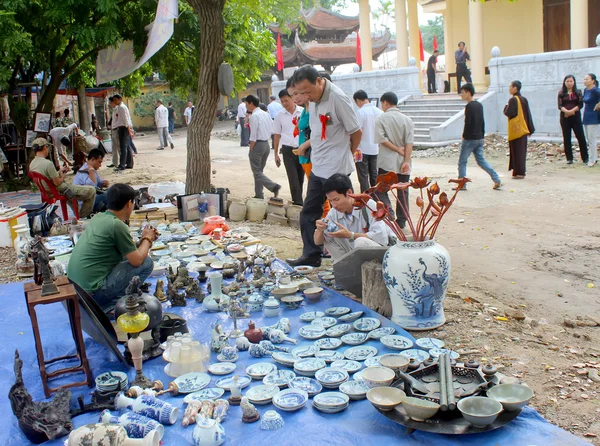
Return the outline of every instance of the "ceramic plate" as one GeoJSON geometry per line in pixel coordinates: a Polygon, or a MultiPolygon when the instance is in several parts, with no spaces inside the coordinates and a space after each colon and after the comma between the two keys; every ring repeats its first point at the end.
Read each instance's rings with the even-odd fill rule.
{"type": "Polygon", "coordinates": [[[381,324],[381,320],[374,318],[362,318],[357,320],[353,323],[353,327],[358,331],[364,332],[368,332],[377,329],[381,324]]]}
{"type": "Polygon", "coordinates": [[[276,385],[282,388],[287,386],[289,382],[297,376],[293,371],[287,370],[278,370],[273,372],[272,372],[267,375],[263,378],[263,383],[266,385],[276,385]]]}
{"type": "Polygon", "coordinates": [[[405,350],[413,347],[413,342],[409,339],[405,337],[397,335],[388,335],[383,337],[379,340],[383,345],[391,349],[398,350],[405,350]]]}
{"type": "Polygon", "coordinates": [[[349,373],[354,373],[361,369],[362,366],[360,362],[351,360],[335,360],[331,365],[332,368],[337,368],[346,370],[349,373]]]}
{"type": "Polygon", "coordinates": [[[351,331],[352,327],[350,324],[339,324],[341,325],[337,325],[330,328],[326,331],[326,336],[331,337],[339,337],[351,331]]]}
{"type": "Polygon", "coordinates": [[[337,321],[335,318],[331,317],[320,317],[322,318],[317,318],[312,321],[310,325],[322,327],[326,329],[330,328],[336,325],[337,321]]]}
{"type": "Polygon", "coordinates": [[[277,370],[277,366],[271,363],[264,362],[260,362],[251,365],[246,368],[246,373],[251,377],[256,380],[261,380],[267,375],[272,372],[277,370]]]}
{"type": "Polygon", "coordinates": [[[175,383],[178,387],[180,393],[185,394],[194,392],[198,391],[202,389],[208,385],[211,379],[209,375],[205,373],[192,372],[183,375],[174,380],[175,383]]]}
{"type": "Polygon", "coordinates": [[[217,360],[221,362],[232,362],[230,363],[236,362],[239,358],[240,357],[236,354],[233,358],[227,359],[223,354],[219,354],[217,357],[217,360]]]}
{"type": "Polygon", "coordinates": [[[224,394],[225,390],[221,388],[207,388],[187,395],[184,399],[184,403],[188,403],[193,400],[200,400],[198,401],[207,400],[215,400],[219,398],[224,394]]]}
{"type": "Polygon", "coordinates": [[[381,366],[379,359],[382,357],[380,356],[376,356],[368,358],[364,361],[364,366],[367,367],[377,366],[381,366]]]}
{"type": "Polygon", "coordinates": [[[325,313],[330,316],[337,317],[347,314],[351,312],[351,309],[347,307],[332,307],[325,310],[325,313]]]}
{"type": "Polygon", "coordinates": [[[323,359],[328,363],[330,363],[336,360],[339,360],[344,359],[344,355],[340,352],[336,352],[331,350],[322,350],[316,353],[315,352],[315,357],[318,358],[323,359]]]}
{"type": "Polygon", "coordinates": [[[279,393],[280,391],[279,387],[275,385],[261,385],[250,388],[245,395],[251,403],[259,405],[268,404],[272,401],[273,397],[279,393]]]}
{"type": "Polygon", "coordinates": [[[392,327],[382,327],[377,329],[376,329],[368,333],[368,337],[375,340],[379,340],[384,336],[391,335],[395,333],[396,329],[392,327]]]}
{"type": "Polygon", "coordinates": [[[423,350],[417,349],[408,349],[410,350],[405,350],[400,352],[400,354],[405,356],[409,358],[413,358],[417,361],[419,362],[423,362],[424,361],[430,357],[429,353],[423,350]]]}
{"type": "Polygon", "coordinates": [[[366,394],[369,390],[369,387],[366,386],[363,381],[350,380],[340,385],[339,390],[343,393],[347,395],[353,400],[358,400],[366,398],[366,394]]]}
{"type": "Polygon", "coordinates": [[[216,270],[220,270],[223,269],[223,263],[217,262],[212,262],[210,265],[211,268],[216,270]]]}
{"type": "Polygon", "coordinates": [[[357,346],[359,347],[354,347],[347,349],[344,353],[345,358],[351,360],[359,361],[363,361],[369,357],[376,356],[378,351],[375,347],[369,346],[357,346]]]}
{"type": "Polygon", "coordinates": [[[350,334],[342,335],[341,339],[343,343],[349,345],[354,346],[362,344],[367,341],[368,337],[367,333],[348,333],[350,334]]]}
{"type": "Polygon", "coordinates": [[[344,382],[348,380],[349,376],[347,371],[343,369],[339,369],[329,367],[318,370],[314,376],[322,385],[326,386],[330,386],[344,382]]]}
{"type": "MultiPolygon", "coordinates": [[[[234,384],[233,377],[227,377],[221,379],[216,382],[216,386],[221,388],[227,391],[230,391],[232,385],[234,384]]],[[[239,376],[238,383],[239,388],[242,389],[248,386],[252,380],[249,376],[241,375],[243,376],[239,376]]]]}
{"type": "Polygon", "coordinates": [[[291,368],[296,361],[300,359],[298,356],[287,352],[281,352],[277,351],[279,352],[274,352],[272,355],[273,360],[283,365],[290,366],[291,368]]]}
{"type": "Polygon", "coordinates": [[[236,368],[235,364],[226,362],[222,363],[216,363],[211,365],[208,369],[209,372],[214,375],[226,375],[233,372],[236,368]]]}
{"type": "Polygon", "coordinates": [[[339,317],[338,318],[339,321],[344,322],[353,322],[363,316],[364,312],[363,311],[360,311],[356,312],[352,312],[339,317]]]}
{"type": "Polygon", "coordinates": [[[305,322],[312,322],[314,319],[323,317],[326,313],[319,311],[313,311],[311,312],[306,312],[301,315],[300,314],[300,319],[305,322]]]}
{"type": "Polygon", "coordinates": [[[435,338],[422,338],[416,340],[416,345],[421,348],[425,350],[429,350],[435,348],[441,349],[445,346],[445,342],[442,340],[435,338]]]}
{"type": "MultiPolygon", "coordinates": [[[[364,382],[364,380],[362,378],[362,371],[358,371],[360,372],[356,372],[353,376],[353,380],[360,382],[364,382]]],[[[381,364],[376,364],[379,365],[381,364]]]]}
{"type": "Polygon", "coordinates": [[[432,358],[438,358],[441,354],[445,353],[449,353],[450,354],[450,358],[456,360],[460,357],[459,353],[454,351],[442,348],[433,348],[429,350],[429,353],[432,358]]]}
{"type": "Polygon", "coordinates": [[[325,392],[318,395],[314,397],[313,404],[319,408],[326,408],[345,407],[349,402],[349,396],[340,392],[325,392]]]}
{"type": "Polygon", "coordinates": [[[320,349],[319,347],[313,344],[309,345],[297,347],[291,350],[291,353],[300,357],[300,358],[304,358],[314,356],[320,349]]]}
{"type": "Polygon", "coordinates": [[[313,271],[313,267],[311,266],[306,265],[302,265],[300,266],[294,267],[294,270],[299,273],[304,275],[307,274],[308,274],[313,271]]]}
{"type": "Polygon", "coordinates": [[[298,334],[303,338],[311,340],[318,339],[326,335],[326,329],[322,327],[318,326],[307,325],[300,328],[298,334]]]}
{"type": "Polygon", "coordinates": [[[151,255],[158,257],[166,256],[170,254],[170,250],[166,249],[163,249],[159,250],[151,251],[151,255]]]}
{"type": "Polygon", "coordinates": [[[313,396],[321,392],[323,387],[317,380],[312,378],[306,377],[297,377],[292,380],[288,383],[289,388],[300,389],[307,392],[309,396],[313,396]]]}
{"type": "Polygon", "coordinates": [[[123,388],[122,383],[127,387],[128,381],[127,375],[123,372],[117,371],[112,372],[105,372],[100,375],[95,379],[96,387],[100,390],[106,391],[107,390],[116,390],[120,387],[123,388]]]}
{"type": "Polygon", "coordinates": [[[66,239],[54,239],[52,240],[47,241],[43,244],[50,250],[56,250],[62,248],[62,249],[67,248],[72,248],[74,243],[70,240],[66,239]]]}
{"type": "Polygon", "coordinates": [[[326,367],[326,363],[325,360],[318,358],[306,358],[299,360],[294,363],[294,371],[301,374],[312,373],[316,372],[318,370],[326,367]]]}
{"type": "Polygon", "coordinates": [[[308,401],[309,397],[307,392],[303,390],[295,388],[291,388],[280,392],[276,394],[273,398],[273,404],[278,408],[285,411],[293,411],[301,409],[308,401]]]}
{"type": "Polygon", "coordinates": [[[340,339],[336,338],[324,338],[316,341],[315,344],[316,345],[322,350],[332,349],[336,349],[342,345],[342,341],[340,339]]]}

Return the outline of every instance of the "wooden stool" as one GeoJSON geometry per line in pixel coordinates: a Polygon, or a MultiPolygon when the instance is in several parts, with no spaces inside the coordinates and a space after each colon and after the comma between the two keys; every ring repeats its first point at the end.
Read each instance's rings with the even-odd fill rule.
{"type": "Polygon", "coordinates": [[[68,388],[86,385],[91,388],[93,384],[92,376],[86,354],[81,327],[78,296],[73,286],[64,275],[56,279],[55,283],[58,287],[60,292],[56,294],[41,297],[41,287],[33,282],[26,283],[24,287],[26,302],[32,325],[36,347],[39,367],[46,398],[49,398],[51,393],[55,392],[62,388],[68,388]],[[77,354],[58,357],[45,361],[35,307],[37,305],[43,305],[61,302],[66,301],[72,334],[77,350],[77,354]],[[48,387],[48,380],[67,373],[82,372],[87,376],[85,381],[67,384],[53,388],[48,387]],[[47,366],[58,361],[78,358],[80,365],[64,368],[50,372],[45,371],[47,366]]]}

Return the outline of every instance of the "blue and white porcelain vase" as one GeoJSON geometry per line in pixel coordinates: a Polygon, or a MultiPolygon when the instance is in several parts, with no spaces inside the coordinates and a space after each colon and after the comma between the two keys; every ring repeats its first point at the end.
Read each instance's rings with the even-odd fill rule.
{"type": "Polygon", "coordinates": [[[72,431],[65,443],[66,446],[96,445],[105,446],[159,446],[160,441],[156,431],[151,431],[145,438],[129,438],[126,431],[122,426],[115,424],[107,424],[99,423],[97,424],[86,424],[72,431]]]}
{"type": "Polygon", "coordinates": [[[414,331],[435,329],[445,323],[444,302],[451,271],[451,263],[448,251],[434,240],[427,240],[422,242],[409,241],[405,242],[399,242],[388,249],[384,255],[382,268],[383,276],[392,304],[392,321],[405,329],[414,331]]]}
{"type": "Polygon", "coordinates": [[[193,432],[193,440],[194,446],[219,446],[225,442],[225,431],[221,424],[215,420],[209,419],[202,415],[199,415],[196,420],[197,424],[193,432]]]}
{"type": "Polygon", "coordinates": [[[119,416],[114,416],[109,410],[105,410],[100,414],[98,422],[106,424],[119,424],[124,427],[129,438],[144,438],[151,432],[155,430],[159,440],[162,440],[164,433],[164,426],[156,421],[142,415],[132,412],[127,412],[119,416]]]}
{"type": "Polygon", "coordinates": [[[126,397],[123,392],[119,392],[115,398],[115,405],[117,409],[128,409],[134,412],[150,418],[157,421],[162,424],[174,424],[177,420],[179,412],[179,408],[174,407],[170,404],[159,399],[148,395],[142,395],[134,399],[126,397]]]}

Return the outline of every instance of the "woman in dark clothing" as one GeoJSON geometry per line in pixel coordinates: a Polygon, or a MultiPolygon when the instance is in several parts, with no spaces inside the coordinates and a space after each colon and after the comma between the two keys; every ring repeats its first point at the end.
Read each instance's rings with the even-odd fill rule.
{"type": "Polygon", "coordinates": [[[509,170],[513,171],[512,179],[524,179],[526,174],[527,140],[528,136],[534,133],[535,129],[534,127],[528,102],[520,93],[522,85],[520,81],[514,81],[510,83],[509,92],[513,97],[508,102],[504,109],[504,114],[509,118],[509,147],[510,151],[509,166],[509,170]],[[521,116],[519,112],[520,107],[522,110],[522,117],[527,128],[527,132],[523,135],[517,138],[512,139],[510,133],[511,124],[510,121],[521,116]]]}
{"type": "Polygon", "coordinates": [[[562,88],[559,92],[558,97],[558,107],[560,111],[560,120],[563,136],[565,154],[568,164],[573,164],[573,157],[571,135],[571,131],[574,132],[580,147],[580,153],[583,163],[588,163],[588,155],[587,146],[581,116],[581,110],[583,107],[583,94],[576,88],[576,81],[573,75],[567,75],[564,79],[562,88]]]}

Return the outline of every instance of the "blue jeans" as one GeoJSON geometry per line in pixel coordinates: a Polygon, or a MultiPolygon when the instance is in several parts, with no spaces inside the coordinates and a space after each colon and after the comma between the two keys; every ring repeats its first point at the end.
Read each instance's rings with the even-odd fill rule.
{"type": "Polygon", "coordinates": [[[483,147],[484,143],[483,139],[479,140],[463,140],[462,143],[458,166],[459,179],[465,177],[467,172],[467,165],[470,155],[473,154],[477,163],[483,170],[487,172],[495,183],[501,182],[500,177],[490,164],[485,160],[483,147]]]}
{"type": "Polygon", "coordinates": [[[169,133],[173,133],[174,131],[174,119],[169,119],[168,122],[168,131],[169,133]]]}
{"type": "Polygon", "coordinates": [[[143,263],[140,267],[134,267],[128,261],[124,261],[115,266],[105,279],[100,289],[92,294],[93,299],[100,305],[105,312],[110,311],[121,297],[125,296],[125,291],[131,280],[135,275],[139,277],[142,284],[149,276],[153,269],[153,260],[147,256],[143,263]]]}

